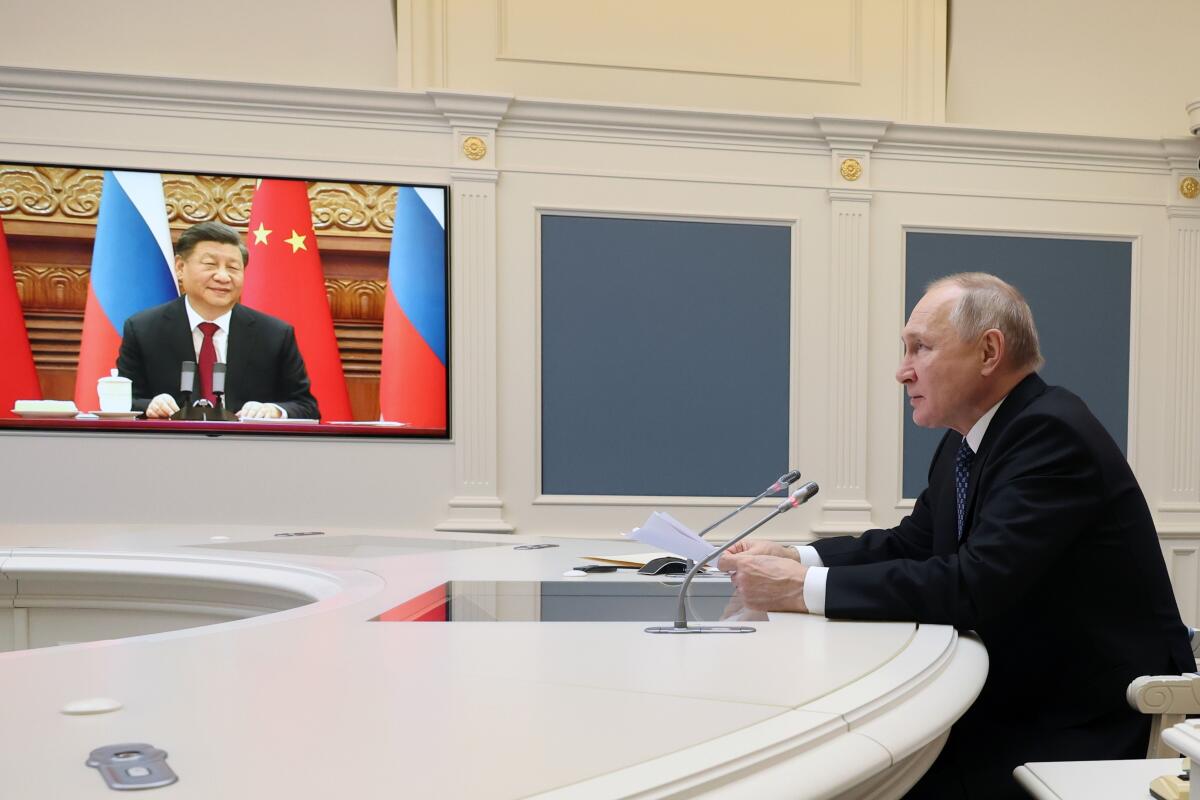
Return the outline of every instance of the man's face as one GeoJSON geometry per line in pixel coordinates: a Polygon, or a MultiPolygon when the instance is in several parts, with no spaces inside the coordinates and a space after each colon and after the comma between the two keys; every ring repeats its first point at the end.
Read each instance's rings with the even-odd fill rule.
{"type": "Polygon", "coordinates": [[[193,308],[207,319],[214,319],[231,309],[240,299],[244,275],[244,265],[240,249],[236,245],[207,241],[199,242],[186,259],[176,256],[175,271],[183,291],[188,297],[193,308]]]}
{"type": "Polygon", "coordinates": [[[983,390],[983,355],[977,342],[962,342],[948,318],[963,290],[950,285],[928,293],[918,302],[902,332],[904,352],[896,377],[905,387],[913,412],[913,422],[922,427],[949,427],[965,435],[975,420],[976,405],[983,390]]]}

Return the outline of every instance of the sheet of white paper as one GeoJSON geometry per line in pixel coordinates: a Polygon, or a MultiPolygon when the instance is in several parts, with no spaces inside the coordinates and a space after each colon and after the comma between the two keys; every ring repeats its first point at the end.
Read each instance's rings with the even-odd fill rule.
{"type": "Polygon", "coordinates": [[[624,536],[667,552],[697,561],[701,560],[717,549],[698,536],[685,525],[667,513],[655,512],[650,515],[645,524],[624,536]]]}

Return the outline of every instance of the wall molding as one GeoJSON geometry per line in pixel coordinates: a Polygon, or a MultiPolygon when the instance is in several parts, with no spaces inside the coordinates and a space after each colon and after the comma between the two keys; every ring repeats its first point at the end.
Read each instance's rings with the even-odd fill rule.
{"type": "Polygon", "coordinates": [[[707,144],[766,142],[829,145],[831,126],[859,129],[884,126],[872,150],[875,156],[904,157],[928,156],[985,163],[1002,157],[1010,164],[1027,163],[1087,166],[1107,171],[1120,167],[1161,173],[1171,169],[1170,161],[1200,156],[1200,139],[1141,139],[988,129],[936,123],[893,122],[795,114],[743,113],[682,108],[664,108],[444,90],[412,91],[302,86],[166,76],[129,75],[0,65],[0,106],[14,107],[284,122],[307,126],[332,124],[349,127],[379,127],[446,132],[447,126],[473,124],[517,132],[535,130],[582,135],[615,134],[633,141],[638,135],[659,134],[680,145],[701,141],[707,144]]]}
{"type": "Polygon", "coordinates": [[[322,87],[177,77],[161,75],[136,75],[6,66],[0,66],[0,105],[43,106],[63,108],[122,109],[187,116],[218,116],[250,119],[275,117],[296,118],[309,124],[325,121],[354,125],[374,123],[439,123],[440,115],[431,96],[421,93],[384,90],[322,87]]]}

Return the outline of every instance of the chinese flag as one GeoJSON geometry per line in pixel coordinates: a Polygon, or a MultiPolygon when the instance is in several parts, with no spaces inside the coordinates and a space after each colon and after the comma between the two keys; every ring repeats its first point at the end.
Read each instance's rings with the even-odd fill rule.
{"type": "Polygon", "coordinates": [[[27,399],[41,399],[42,396],[18,294],[12,265],[2,224],[0,222],[0,364],[4,364],[0,371],[0,417],[16,417],[11,411],[16,400],[27,399]]]}
{"type": "Polygon", "coordinates": [[[315,236],[305,182],[264,178],[254,193],[247,237],[250,256],[245,273],[242,301],[248,306],[284,320],[294,327],[298,343],[323,420],[352,420],[352,415],[315,236]]]}

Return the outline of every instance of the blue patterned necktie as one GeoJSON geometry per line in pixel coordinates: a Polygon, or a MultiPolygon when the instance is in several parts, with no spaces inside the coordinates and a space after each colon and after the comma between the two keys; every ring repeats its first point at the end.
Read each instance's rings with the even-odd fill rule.
{"type": "Polygon", "coordinates": [[[955,477],[957,520],[957,535],[960,542],[963,536],[970,467],[975,454],[964,437],[956,454],[955,465],[955,477]]]}

